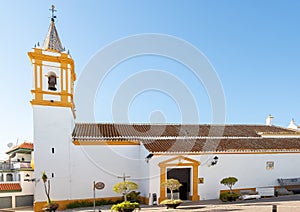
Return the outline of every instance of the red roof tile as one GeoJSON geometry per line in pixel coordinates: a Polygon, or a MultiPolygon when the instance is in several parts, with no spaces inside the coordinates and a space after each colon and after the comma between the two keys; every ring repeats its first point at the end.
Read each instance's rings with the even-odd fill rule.
{"type": "Polygon", "coordinates": [[[251,139],[244,138],[240,139],[184,139],[162,140],[152,140],[142,141],[146,149],[153,153],[166,152],[174,153],[175,152],[225,152],[248,151],[300,151],[300,138],[263,138],[251,139]]]}
{"type": "Polygon", "coordinates": [[[134,140],[142,143],[148,151],[159,153],[192,152],[204,152],[217,151],[222,152],[241,151],[279,151],[283,152],[290,151],[300,151],[300,136],[299,132],[285,128],[275,126],[257,125],[189,125],[169,124],[165,125],[161,124],[154,125],[146,124],[103,124],[77,123],[73,132],[73,140],[82,142],[103,141],[107,140],[114,141],[119,141],[134,140]],[[277,137],[267,138],[260,135],[265,134],[277,135],[277,137]],[[295,137],[285,137],[282,135],[292,135],[295,137]]]}
{"type": "Polygon", "coordinates": [[[34,149],[34,144],[32,143],[27,142],[23,142],[22,144],[12,147],[11,149],[6,152],[7,154],[16,150],[20,149],[24,149],[31,150],[33,151],[34,149]]]}
{"type": "Polygon", "coordinates": [[[18,191],[22,191],[22,189],[20,183],[0,183],[0,190],[1,192],[18,191]]]}
{"type": "Polygon", "coordinates": [[[153,124],[155,125],[147,124],[102,124],[80,123],[76,123],[75,128],[73,132],[73,138],[86,138],[90,137],[95,138],[128,137],[153,137],[162,136],[166,137],[171,136],[201,136],[205,137],[207,136],[212,137],[217,136],[228,137],[232,136],[237,137],[261,137],[256,133],[260,132],[264,132],[277,133],[281,132],[290,133],[294,133],[296,131],[276,126],[256,125],[197,125],[165,124],[167,125],[159,124],[153,124]]]}

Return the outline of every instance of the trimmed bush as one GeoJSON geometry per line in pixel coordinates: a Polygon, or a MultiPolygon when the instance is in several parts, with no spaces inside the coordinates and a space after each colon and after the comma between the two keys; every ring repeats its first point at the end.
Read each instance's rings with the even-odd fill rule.
{"type": "Polygon", "coordinates": [[[235,193],[230,193],[224,192],[226,193],[221,193],[220,196],[220,200],[224,202],[232,201],[236,201],[237,198],[238,200],[239,194],[235,193]]]}
{"type": "Polygon", "coordinates": [[[232,188],[238,180],[236,177],[226,177],[228,178],[224,178],[219,182],[222,184],[229,187],[230,191],[230,193],[234,193],[232,192],[232,188]]]}
{"type": "Polygon", "coordinates": [[[117,204],[116,204],[111,207],[111,211],[115,211],[118,212],[123,211],[127,209],[132,209],[139,208],[139,203],[136,202],[132,203],[128,201],[124,201],[124,202],[117,204]]]}

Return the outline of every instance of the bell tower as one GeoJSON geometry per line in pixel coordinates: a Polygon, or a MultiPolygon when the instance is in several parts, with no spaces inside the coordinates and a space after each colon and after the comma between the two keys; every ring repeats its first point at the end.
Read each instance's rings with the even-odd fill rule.
{"type": "Polygon", "coordinates": [[[33,88],[31,91],[33,95],[31,103],[33,105],[55,106],[62,107],[67,107],[71,108],[75,116],[74,109],[73,95],[74,91],[74,82],[76,79],[76,75],[74,71],[74,62],[69,53],[63,48],[57,32],[55,24],[55,20],[56,16],[54,15],[55,9],[53,5],[51,9],[52,15],[51,21],[46,37],[42,46],[38,43],[28,55],[33,65],[33,88]]]}
{"type": "MultiPolygon", "coordinates": [[[[73,97],[74,89],[74,81],[77,79],[74,71],[74,62],[69,53],[65,51],[59,38],[55,24],[56,15],[54,15],[55,9],[53,5],[50,10],[52,14],[49,28],[42,47],[38,43],[28,55],[33,66],[33,88],[31,91],[33,96],[31,102],[33,110],[34,144],[35,151],[34,152],[34,176],[37,180],[41,178],[41,174],[44,170],[51,181],[51,197],[56,201],[68,199],[71,192],[70,176],[71,164],[70,158],[72,146],[72,133],[74,128],[75,116],[73,97]]],[[[43,192],[43,184],[36,181],[35,196],[35,211],[41,211],[45,203],[45,195],[43,192]]]]}

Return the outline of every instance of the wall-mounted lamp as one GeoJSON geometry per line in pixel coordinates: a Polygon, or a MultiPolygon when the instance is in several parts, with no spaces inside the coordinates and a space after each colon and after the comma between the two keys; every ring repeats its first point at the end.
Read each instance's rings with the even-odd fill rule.
{"type": "Polygon", "coordinates": [[[211,162],[211,166],[213,166],[217,164],[219,158],[216,156],[215,156],[211,162]]]}
{"type": "Polygon", "coordinates": [[[149,154],[145,157],[145,158],[146,163],[150,162],[149,161],[153,156],[153,154],[151,153],[149,154]]]}
{"type": "Polygon", "coordinates": [[[33,182],[37,180],[34,178],[31,179],[29,174],[27,173],[25,176],[24,181],[29,182],[33,182]]]}

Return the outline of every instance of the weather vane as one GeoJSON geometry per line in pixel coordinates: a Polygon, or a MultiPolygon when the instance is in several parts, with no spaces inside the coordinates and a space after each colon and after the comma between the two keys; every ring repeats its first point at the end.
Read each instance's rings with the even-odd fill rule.
{"type": "Polygon", "coordinates": [[[51,15],[51,19],[53,22],[56,17],[54,14],[57,10],[55,10],[55,6],[53,5],[52,4],[51,9],[48,9],[51,11],[52,17],[51,15]]]}

